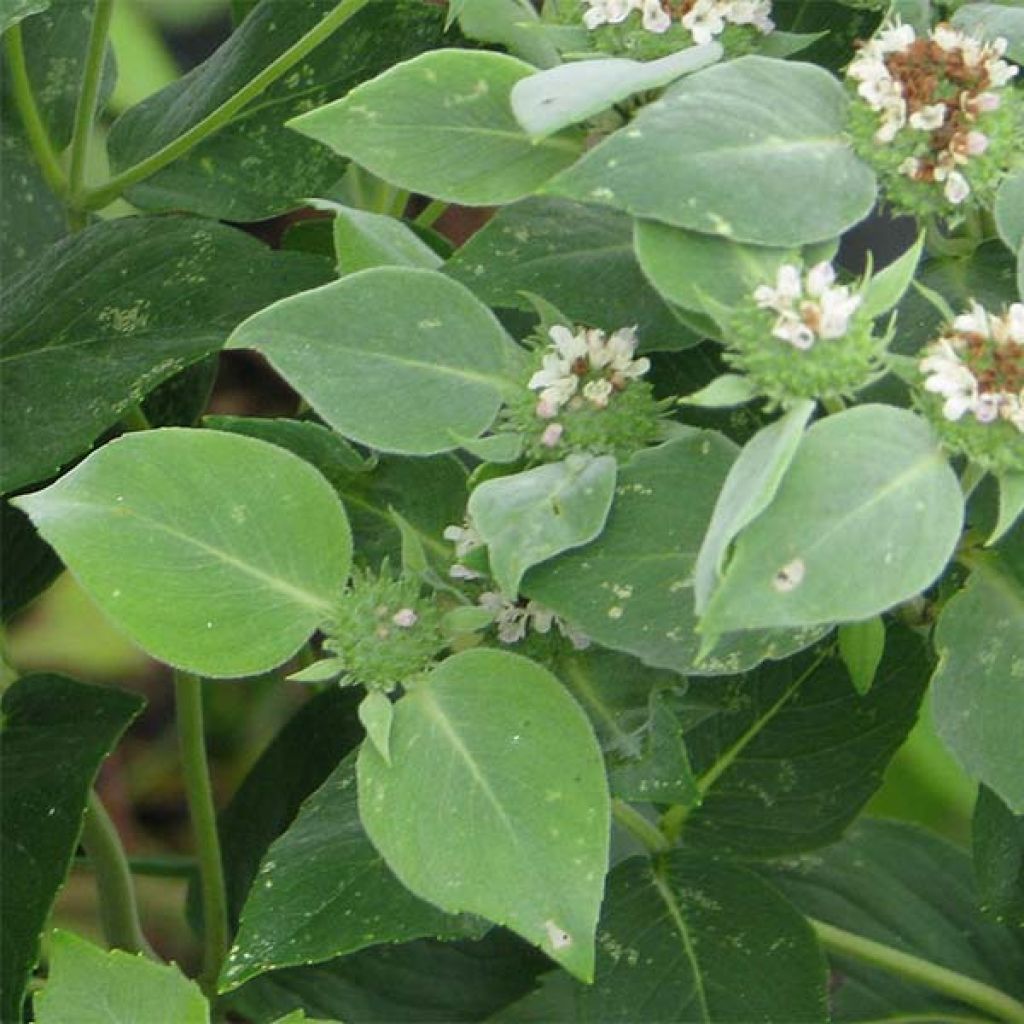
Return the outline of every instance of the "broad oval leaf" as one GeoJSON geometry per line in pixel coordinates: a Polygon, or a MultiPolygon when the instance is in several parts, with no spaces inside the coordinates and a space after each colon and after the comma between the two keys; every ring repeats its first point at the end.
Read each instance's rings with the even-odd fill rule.
{"type": "Polygon", "coordinates": [[[520,353],[493,314],[462,286],[435,272],[410,268],[378,267],[350,275],[335,283],[279,302],[250,318],[231,335],[227,347],[258,349],[332,427],[347,437],[381,450],[409,454],[429,454],[456,449],[461,438],[476,438],[494,421],[520,353]]]}
{"type": "Polygon", "coordinates": [[[703,615],[701,629],[711,635],[738,629],[803,626],[836,621],[854,621],[870,617],[920,593],[941,574],[959,538],[963,520],[963,497],[955,475],[947,464],[928,423],[911,412],[887,406],[865,405],[823,419],[807,430],[772,503],[738,537],[733,556],[703,615]]]}
{"type": "Polygon", "coordinates": [[[527,63],[506,55],[490,52],[451,49],[433,51],[396,66],[337,101],[288,122],[292,128],[327,145],[392,184],[462,205],[497,205],[525,196],[570,164],[582,153],[583,136],[566,132],[535,142],[521,129],[512,113],[509,96],[514,85],[536,71],[527,63]]]}
{"type": "Polygon", "coordinates": [[[604,526],[614,495],[617,461],[611,456],[571,455],[565,460],[481,483],[471,494],[468,505],[469,517],[487,546],[490,565],[495,578],[504,593],[513,598],[518,594],[520,581],[526,570],[563,552],[594,540],[604,526]]]}
{"type": "Polygon", "coordinates": [[[172,665],[209,677],[237,677],[264,671],[286,660],[326,618],[348,575],[353,545],[344,509],[323,477],[304,461],[274,445],[227,433],[170,428],[123,436],[103,447],[47,489],[15,500],[108,617],[149,654],[172,665]]]}
{"type": "Polygon", "coordinates": [[[993,551],[972,554],[972,573],[963,590],[950,599],[943,610],[936,629],[935,644],[941,660],[933,680],[933,711],[938,734],[971,775],[986,784],[1017,814],[1024,813],[1024,774],[1021,763],[1019,739],[1024,731],[1024,531],[1017,530],[993,551]]]}
{"type": "Polygon", "coordinates": [[[20,1022],[24,991],[38,957],[40,937],[58,892],[63,885],[77,847],[88,797],[100,765],[144,704],[140,697],[114,688],[87,685],[56,675],[31,675],[14,682],[3,695],[0,752],[0,817],[3,869],[0,873],[0,952],[0,1020],[20,1022]]]}
{"type": "Polygon", "coordinates": [[[363,743],[358,762],[359,808],[366,831],[399,879],[418,895],[448,911],[476,913],[506,926],[537,945],[574,975],[589,981],[593,974],[595,932],[608,860],[609,800],[601,752],[585,715],[551,673],[523,657],[479,648],[450,657],[396,704],[391,736],[392,763],[389,767],[370,744],[363,743]]]}
{"type": "Polygon", "coordinates": [[[777,246],[799,245],[834,238],[866,216],[875,202],[876,184],[873,172],[856,157],[844,135],[847,101],[842,87],[828,72],[812,65],[748,56],[704,70],[684,80],[547,186],[545,191],[582,201],[607,205],[639,217],[746,242],[777,246]]]}
{"type": "Polygon", "coordinates": [[[0,301],[0,371],[3,399],[0,403],[0,429],[6,450],[0,482],[6,492],[49,477],[65,463],[86,450],[98,435],[160,383],[222,346],[226,335],[249,314],[276,299],[330,279],[330,264],[308,254],[273,252],[240,231],[193,217],[131,218],[102,222],[57,245],[7,283],[0,301]]]}

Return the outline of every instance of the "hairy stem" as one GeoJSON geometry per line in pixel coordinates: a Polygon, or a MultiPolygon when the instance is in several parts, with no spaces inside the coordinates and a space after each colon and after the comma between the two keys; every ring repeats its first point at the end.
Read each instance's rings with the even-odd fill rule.
{"type": "Polygon", "coordinates": [[[4,43],[13,96],[27,139],[48,187],[60,198],[67,197],[68,183],[49,135],[40,115],[27,71],[20,24],[15,24],[8,29],[4,37],[4,43]]]}
{"type": "Polygon", "coordinates": [[[77,206],[83,186],[90,141],[92,136],[97,107],[113,5],[113,0],[96,0],[80,90],[76,107],[71,147],[69,179],[68,183],[71,206],[77,206]]]}
{"type": "Polygon", "coordinates": [[[204,928],[203,967],[199,979],[200,985],[211,999],[215,998],[217,981],[228,946],[227,902],[221,850],[205,746],[201,681],[196,676],[178,670],[175,674],[176,714],[183,768],[183,776],[199,866],[204,928]]]}
{"type": "Polygon", "coordinates": [[[98,795],[93,790],[89,796],[81,840],[95,875],[103,932],[110,947],[143,954],[158,959],[144,936],[139,919],[133,883],[127,859],[117,830],[98,795]]]}
{"type": "Polygon", "coordinates": [[[993,987],[934,963],[814,919],[809,920],[825,950],[854,958],[969,1005],[1007,1024],[1024,1024],[1024,1005],[1009,995],[993,987]]]}
{"type": "Polygon", "coordinates": [[[189,151],[204,139],[223,127],[242,109],[297,64],[367,4],[370,0],[343,0],[328,15],[226,101],[176,139],[114,177],[101,187],[83,192],[80,201],[81,208],[92,210],[101,209],[117,199],[127,188],[152,175],[189,151]]]}

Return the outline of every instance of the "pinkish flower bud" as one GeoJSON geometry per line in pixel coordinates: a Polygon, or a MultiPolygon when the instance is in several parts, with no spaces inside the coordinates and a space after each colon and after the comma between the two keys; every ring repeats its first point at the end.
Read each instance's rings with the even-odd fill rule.
{"type": "Polygon", "coordinates": [[[405,629],[410,628],[415,625],[418,620],[418,616],[414,610],[406,607],[401,609],[392,616],[392,622],[397,626],[405,629]]]}
{"type": "Polygon", "coordinates": [[[559,443],[564,431],[563,425],[556,423],[551,423],[544,431],[540,440],[542,445],[551,448],[555,447],[559,443]]]}

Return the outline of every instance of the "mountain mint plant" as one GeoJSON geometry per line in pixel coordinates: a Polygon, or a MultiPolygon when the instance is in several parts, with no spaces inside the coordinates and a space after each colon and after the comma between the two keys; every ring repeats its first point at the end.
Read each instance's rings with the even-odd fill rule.
{"type": "Polygon", "coordinates": [[[198,68],[175,80],[138,79],[123,26],[151,16],[124,0],[4,0],[0,196],[4,648],[0,1020],[41,1024],[371,1024],[404,1021],[687,1024],[1024,1021],[1024,8],[1017,2],[660,0],[231,0],[232,34],[198,68]],[[125,740],[144,704],[132,675],[87,683],[87,666],[33,659],[25,639],[69,591],[105,621],[145,670],[153,711],[125,740]],[[160,715],[172,708],[179,749],[158,815],[145,814],[146,756],[169,763],[160,715]],[[176,946],[137,874],[173,875],[188,904],[176,946]],[[127,847],[162,848],[152,818],[188,821],[187,852],[154,859],[127,847]],[[97,922],[84,927],[60,894],[71,874],[97,896],[97,922]],[[238,365],[264,374],[240,404],[224,387],[238,365]],[[211,779],[206,744],[238,759],[211,779]]]}

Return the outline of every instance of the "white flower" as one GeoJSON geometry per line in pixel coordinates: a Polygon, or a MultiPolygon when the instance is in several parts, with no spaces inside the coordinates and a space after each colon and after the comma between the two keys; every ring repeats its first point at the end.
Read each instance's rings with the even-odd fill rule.
{"type": "Polygon", "coordinates": [[[794,314],[788,313],[780,317],[773,330],[773,335],[801,350],[806,350],[811,348],[816,340],[813,330],[794,314]]]}
{"type": "Polygon", "coordinates": [[[541,436],[540,443],[547,447],[554,448],[559,442],[564,432],[564,428],[562,424],[556,423],[551,423],[546,427],[541,436]]]}
{"type": "Polygon", "coordinates": [[[418,620],[418,616],[414,610],[410,608],[402,608],[392,616],[392,622],[400,628],[410,628],[415,625],[418,620]]]}
{"type": "Polygon", "coordinates": [[[613,387],[610,381],[606,379],[599,379],[587,383],[583,389],[583,396],[594,406],[601,409],[606,408],[613,393],[613,387]]]}
{"type": "Polygon", "coordinates": [[[661,34],[667,31],[671,26],[671,19],[669,15],[663,8],[659,0],[643,0],[642,13],[642,22],[643,28],[657,34],[661,34]]]}
{"type": "Polygon", "coordinates": [[[1002,321],[1005,333],[1005,340],[1019,344],[1024,345],[1024,302],[1012,303],[1002,321]]]}
{"type": "Polygon", "coordinates": [[[465,525],[459,525],[453,524],[446,527],[443,532],[443,537],[454,544],[456,557],[460,559],[483,545],[483,539],[468,520],[465,525]]]}
{"type": "Polygon", "coordinates": [[[806,280],[808,294],[813,297],[820,297],[835,281],[835,272],[830,263],[824,261],[812,267],[808,272],[806,280]]]}
{"type": "Polygon", "coordinates": [[[482,578],[482,574],[456,562],[449,569],[449,577],[456,580],[472,581],[482,578]]]}
{"type": "Polygon", "coordinates": [[[589,351],[587,340],[585,334],[574,334],[568,327],[557,325],[550,328],[549,333],[553,346],[559,357],[570,365],[578,359],[587,358],[589,351]]]}
{"type": "Polygon", "coordinates": [[[882,28],[876,36],[875,41],[881,53],[885,54],[892,53],[904,52],[910,48],[916,40],[916,34],[913,26],[901,24],[898,19],[882,28]]]}
{"type": "Polygon", "coordinates": [[[822,339],[835,339],[845,335],[849,327],[850,320],[861,304],[862,296],[850,293],[849,288],[844,286],[826,289],[821,296],[819,303],[820,317],[818,332],[822,339]]]}
{"type": "Polygon", "coordinates": [[[682,17],[681,23],[691,34],[696,45],[705,45],[709,43],[725,29],[725,21],[721,5],[713,0],[697,0],[693,7],[682,17]]]}
{"type": "Polygon", "coordinates": [[[959,204],[965,200],[970,194],[971,190],[966,178],[960,173],[956,171],[952,171],[947,176],[944,187],[944,194],[949,201],[954,204],[959,204]]]}
{"type": "Polygon", "coordinates": [[[978,335],[987,340],[991,335],[988,313],[983,306],[976,301],[972,301],[969,312],[955,317],[953,321],[953,328],[956,332],[969,335],[978,335]]]}
{"type": "Polygon", "coordinates": [[[584,14],[584,23],[587,28],[592,30],[604,24],[617,24],[625,20],[634,8],[633,0],[586,0],[590,7],[584,14]]]}
{"type": "Polygon", "coordinates": [[[926,350],[927,356],[918,364],[921,372],[927,375],[924,386],[927,391],[940,395],[946,400],[943,406],[943,416],[950,421],[956,421],[974,407],[977,395],[977,381],[971,371],[961,360],[950,342],[945,339],[940,339],[926,350]]]}
{"type": "Polygon", "coordinates": [[[512,644],[521,641],[529,628],[543,635],[549,633],[553,624],[578,650],[589,646],[589,639],[579,631],[555,615],[553,611],[532,600],[524,604],[506,599],[500,593],[488,591],[480,595],[478,604],[493,614],[501,643],[512,644]]]}
{"type": "Polygon", "coordinates": [[[937,103],[924,106],[910,115],[909,123],[912,128],[924,131],[933,131],[941,127],[945,122],[947,111],[945,104],[937,103]]]}

